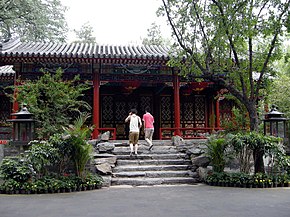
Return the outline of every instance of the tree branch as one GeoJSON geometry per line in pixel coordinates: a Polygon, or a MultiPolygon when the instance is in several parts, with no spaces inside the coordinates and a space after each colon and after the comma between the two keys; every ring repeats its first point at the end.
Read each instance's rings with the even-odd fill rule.
{"type": "Polygon", "coordinates": [[[255,94],[256,92],[256,97],[258,97],[258,93],[260,89],[262,81],[262,79],[265,73],[268,66],[268,64],[272,55],[273,51],[275,47],[275,45],[278,39],[278,34],[279,36],[282,26],[281,22],[283,15],[289,11],[290,0],[288,0],[285,4],[284,10],[283,10],[279,16],[279,17],[278,21],[279,25],[274,25],[277,27],[275,33],[271,42],[270,48],[268,52],[267,56],[264,62],[263,67],[260,73],[259,80],[258,78],[255,94]]]}
{"type": "Polygon", "coordinates": [[[182,37],[179,37],[178,31],[177,30],[170,15],[169,8],[168,10],[168,6],[165,1],[166,0],[162,0],[166,14],[168,20],[176,38],[179,44],[182,48],[185,51],[189,54],[190,54],[193,59],[195,63],[198,67],[203,73],[206,73],[206,71],[202,65],[198,60],[196,56],[193,51],[186,46],[183,42],[182,37]]]}
{"type": "MultiPolygon", "coordinates": [[[[229,31],[225,15],[224,11],[221,4],[215,0],[212,0],[213,2],[218,8],[220,12],[222,18],[222,22],[225,29],[226,34],[228,38],[230,46],[233,52],[235,61],[238,68],[240,69],[240,65],[238,56],[237,52],[235,48],[234,42],[233,42],[231,34],[230,35],[229,31]]],[[[244,79],[241,72],[240,74],[239,72],[239,76],[241,84],[242,90],[245,97],[247,93],[246,88],[246,87],[244,79]]]]}

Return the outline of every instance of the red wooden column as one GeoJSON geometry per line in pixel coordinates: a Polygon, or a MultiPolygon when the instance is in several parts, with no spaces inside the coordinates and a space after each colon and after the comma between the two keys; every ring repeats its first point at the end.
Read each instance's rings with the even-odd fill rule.
{"type": "MultiPolygon", "coordinates": [[[[19,111],[19,104],[16,100],[17,94],[18,94],[18,90],[17,86],[19,85],[19,80],[18,82],[20,70],[22,73],[22,64],[15,64],[13,68],[14,68],[15,72],[14,79],[14,85],[15,89],[14,87],[13,98],[14,98],[12,106],[12,112],[10,113],[15,113],[19,111]]],[[[13,120],[16,117],[12,117],[13,120]]]]}
{"type": "Polygon", "coordinates": [[[219,131],[220,127],[220,97],[218,97],[216,101],[216,126],[218,129],[219,131]]]}
{"type": "Polygon", "coordinates": [[[205,126],[212,128],[213,131],[215,128],[215,123],[216,125],[215,120],[216,122],[215,117],[215,103],[214,99],[211,98],[209,101],[210,102],[209,105],[210,103],[209,108],[209,117],[205,120],[207,121],[207,125],[205,126]]]}
{"type": "Polygon", "coordinates": [[[180,96],[179,92],[180,84],[178,75],[175,72],[174,77],[173,83],[174,93],[174,118],[175,128],[178,128],[175,131],[175,135],[181,136],[180,127],[180,96]]]}
{"type": "Polygon", "coordinates": [[[95,126],[92,137],[95,139],[98,137],[99,133],[100,124],[99,126],[100,120],[100,79],[99,72],[93,69],[93,125],[95,126]]]}
{"type": "Polygon", "coordinates": [[[16,76],[16,72],[15,74],[14,82],[14,86],[13,99],[14,97],[12,107],[12,113],[14,113],[18,112],[19,108],[19,104],[16,100],[16,99],[18,92],[18,87],[17,89],[18,84],[16,76]]]}

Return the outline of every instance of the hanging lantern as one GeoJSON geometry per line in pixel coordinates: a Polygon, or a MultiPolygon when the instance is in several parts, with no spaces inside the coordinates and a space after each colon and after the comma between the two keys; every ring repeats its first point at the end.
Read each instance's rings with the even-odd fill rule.
{"type": "Polygon", "coordinates": [[[13,135],[12,140],[12,144],[19,145],[27,145],[30,141],[34,139],[34,127],[35,129],[34,122],[35,122],[32,118],[33,114],[31,114],[28,110],[26,106],[22,106],[24,107],[20,111],[16,113],[13,113],[10,115],[15,117],[15,119],[11,119],[7,121],[14,123],[13,124],[13,132],[12,130],[13,135]]]}
{"type": "Polygon", "coordinates": [[[190,96],[192,94],[192,90],[190,88],[186,87],[187,88],[182,89],[182,94],[186,96],[190,96]]]}
{"type": "Polygon", "coordinates": [[[123,92],[125,94],[130,94],[140,86],[140,82],[138,81],[129,81],[131,82],[126,82],[124,83],[123,92]]]}
{"type": "Polygon", "coordinates": [[[190,85],[192,90],[195,92],[199,93],[205,89],[211,84],[213,84],[213,82],[192,82],[190,85]]]}

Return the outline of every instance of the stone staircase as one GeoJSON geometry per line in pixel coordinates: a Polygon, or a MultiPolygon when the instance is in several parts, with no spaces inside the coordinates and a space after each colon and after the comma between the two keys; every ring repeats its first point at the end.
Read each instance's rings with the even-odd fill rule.
{"type": "Polygon", "coordinates": [[[140,140],[139,143],[138,156],[129,156],[130,150],[128,143],[128,141],[115,141],[116,146],[113,151],[113,155],[117,156],[117,161],[116,165],[113,169],[111,184],[112,186],[119,185],[129,185],[133,186],[150,185],[165,185],[188,184],[194,184],[198,182],[197,174],[192,172],[192,163],[186,154],[178,151],[175,146],[173,146],[171,141],[157,140],[153,140],[154,147],[150,152],[144,140],[140,140]]]}

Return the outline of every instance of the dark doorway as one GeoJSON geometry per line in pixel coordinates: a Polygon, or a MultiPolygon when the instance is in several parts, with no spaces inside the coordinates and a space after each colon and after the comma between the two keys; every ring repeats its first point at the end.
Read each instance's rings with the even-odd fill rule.
{"type": "MultiPolygon", "coordinates": [[[[145,107],[149,106],[153,112],[154,105],[153,107],[154,102],[152,94],[145,93],[139,90],[135,92],[129,93],[123,93],[119,91],[113,91],[118,94],[102,93],[101,96],[101,128],[116,128],[116,135],[117,139],[128,139],[128,124],[125,123],[125,119],[128,115],[131,108],[136,108],[141,119],[144,113],[145,107]]],[[[140,139],[144,139],[143,127],[140,133],[140,139]]]]}

